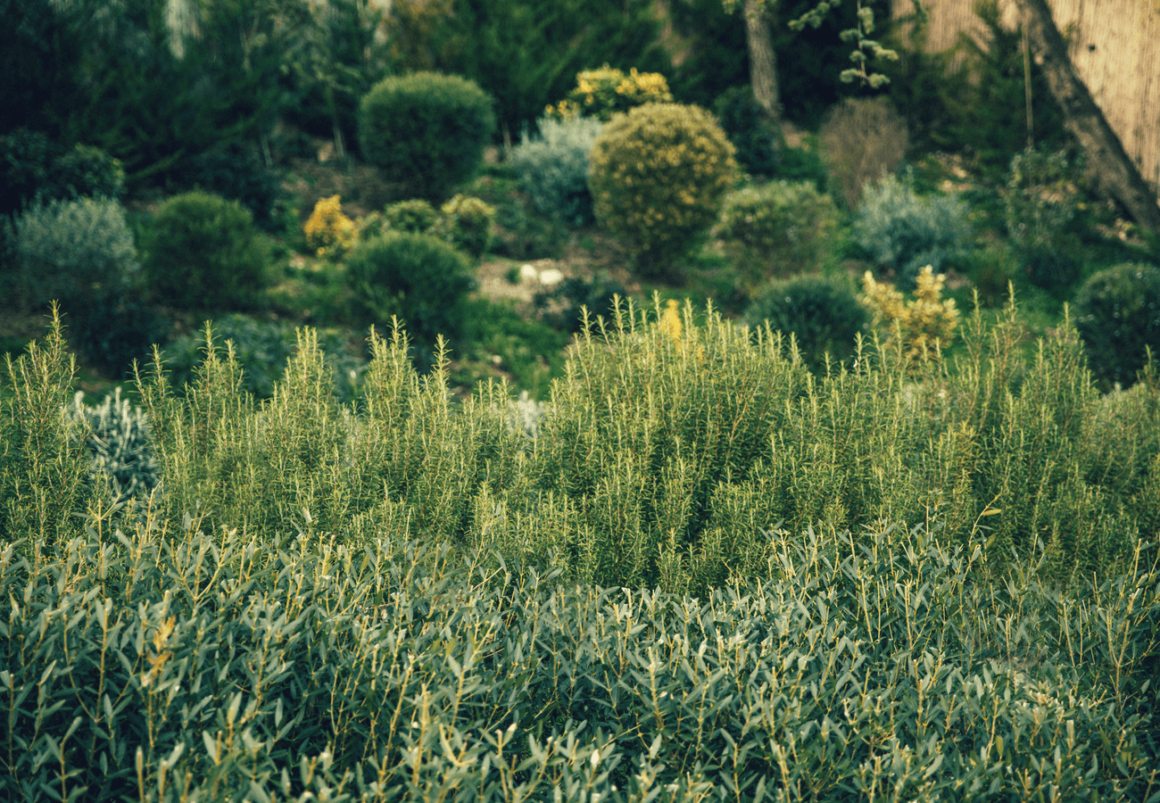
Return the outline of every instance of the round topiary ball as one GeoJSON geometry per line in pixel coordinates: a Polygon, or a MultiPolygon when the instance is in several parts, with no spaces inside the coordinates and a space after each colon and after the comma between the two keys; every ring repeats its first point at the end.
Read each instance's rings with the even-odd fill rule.
{"type": "Polygon", "coordinates": [[[255,296],[272,282],[267,241],[254,227],[251,213],[239,203],[208,193],[197,191],[171,197],[158,211],[145,234],[145,275],[152,291],[170,306],[188,309],[216,309],[251,306],[255,296]]]}
{"type": "Polygon", "coordinates": [[[833,362],[844,362],[855,354],[857,335],[868,330],[870,322],[869,313],[848,285],[835,278],[817,275],[803,275],[770,283],[754,300],[746,311],[746,320],[752,328],[769,324],[771,330],[781,332],[788,338],[792,332],[804,362],[813,371],[824,369],[827,353],[833,362]]]}
{"type": "Polygon", "coordinates": [[[455,186],[470,179],[481,162],[484,147],[495,129],[495,116],[491,97],[472,81],[457,76],[428,72],[419,72],[406,76],[391,76],[376,84],[361,102],[358,123],[359,142],[365,158],[383,170],[389,180],[406,184],[411,195],[435,201],[444,199],[455,186]]]}
{"type": "Polygon", "coordinates": [[[1084,343],[1090,368],[1097,379],[1107,388],[1117,383],[1126,388],[1134,383],[1138,372],[1145,364],[1147,347],[1160,359],[1160,268],[1149,264],[1125,263],[1094,273],[1082,286],[1075,299],[1075,323],[1084,343]]]}
{"type": "Polygon", "coordinates": [[[733,146],[711,115],[700,107],[656,102],[635,108],[624,114],[617,114],[603,129],[590,154],[589,184],[598,223],[616,234],[630,239],[641,272],[660,277],[672,269],[670,261],[682,255],[715,220],[723,195],[733,186],[737,173],[733,146]]]}
{"type": "Polygon", "coordinates": [[[408,333],[423,345],[432,346],[440,334],[450,341],[461,339],[465,329],[467,295],[475,286],[468,258],[446,242],[433,235],[389,231],[383,235],[360,244],[346,257],[346,280],[355,300],[356,311],[364,321],[375,324],[381,332],[391,323],[392,315],[404,321],[408,333]]]}

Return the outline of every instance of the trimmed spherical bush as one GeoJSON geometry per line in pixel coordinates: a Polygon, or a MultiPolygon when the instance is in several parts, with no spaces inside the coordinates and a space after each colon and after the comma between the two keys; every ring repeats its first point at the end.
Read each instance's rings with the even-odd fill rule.
{"type": "Polygon", "coordinates": [[[380,333],[389,327],[393,315],[404,323],[408,334],[425,346],[432,346],[440,334],[452,342],[462,338],[467,317],[465,304],[468,294],[475,286],[468,258],[446,242],[431,234],[389,232],[360,244],[346,258],[346,280],[354,296],[357,312],[365,322],[375,324],[380,333]]]}
{"type": "Polygon", "coordinates": [[[857,335],[868,331],[870,320],[868,312],[848,285],[834,278],[817,275],[803,275],[769,284],[754,300],[746,311],[746,321],[754,328],[768,323],[772,331],[781,331],[788,338],[792,332],[804,362],[815,372],[824,369],[827,352],[833,362],[846,362],[855,352],[857,335]]]}
{"type": "Polygon", "coordinates": [[[457,195],[441,206],[438,217],[432,228],[432,233],[440,237],[474,260],[479,261],[486,251],[491,239],[491,228],[496,212],[495,208],[478,198],[461,195],[457,195]]]}
{"type": "Polygon", "coordinates": [[[828,254],[838,222],[838,211],[830,197],[817,191],[813,184],[775,181],[762,186],[748,187],[726,195],[714,236],[722,241],[727,252],[741,273],[746,293],[752,295],[768,280],[816,270],[828,254]]]}
{"type": "Polygon", "coordinates": [[[496,127],[491,97],[473,82],[457,76],[425,72],[400,77],[391,76],[376,84],[361,101],[358,128],[360,145],[365,158],[384,172],[388,180],[405,184],[412,195],[434,201],[444,199],[455,186],[470,179],[482,161],[483,150],[496,127]]]}
{"type": "Polygon", "coordinates": [[[1090,367],[1097,380],[1107,388],[1117,383],[1126,388],[1136,382],[1137,372],[1145,365],[1146,349],[1150,347],[1154,357],[1160,359],[1160,268],[1149,264],[1126,263],[1094,273],[1080,289],[1075,300],[1075,325],[1083,340],[1090,367]]]}
{"type": "Polygon", "coordinates": [[[254,227],[250,211],[237,202],[199,191],[171,197],[158,211],[145,234],[145,274],[151,289],[166,305],[188,309],[246,307],[253,303],[255,295],[267,287],[271,281],[267,242],[254,227]]]}
{"type": "Polygon", "coordinates": [[[676,104],[647,104],[616,116],[603,128],[590,153],[589,187],[592,193],[596,218],[602,226],[630,240],[640,268],[646,273],[663,275],[671,266],[665,264],[684,253],[715,220],[724,194],[733,186],[737,173],[733,146],[709,113],[699,107],[676,104]]]}

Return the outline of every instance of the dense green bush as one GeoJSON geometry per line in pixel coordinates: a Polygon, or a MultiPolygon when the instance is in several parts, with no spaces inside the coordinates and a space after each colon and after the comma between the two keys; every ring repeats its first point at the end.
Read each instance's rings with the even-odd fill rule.
{"type": "Polygon", "coordinates": [[[358,314],[368,323],[374,323],[380,331],[390,331],[393,317],[398,318],[422,346],[431,347],[440,334],[452,342],[459,341],[465,333],[465,300],[475,284],[467,258],[444,241],[432,235],[389,232],[384,236],[361,243],[346,258],[346,280],[354,295],[358,314]]]}
{"type": "Polygon", "coordinates": [[[90,470],[100,483],[107,480],[109,484],[107,491],[115,503],[146,495],[157,486],[159,479],[159,467],[153,451],[148,420],[139,407],[131,407],[129,400],[121,397],[121,389],[119,385],[101,404],[94,406],[84,405],[84,391],[77,391],[71,405],[65,408],[65,414],[88,431],[85,445],[91,458],[90,470]]]}
{"type": "Polygon", "coordinates": [[[9,214],[20,210],[35,201],[72,200],[83,197],[101,197],[118,200],[123,194],[125,176],[120,162],[98,148],[80,144],[66,150],[40,132],[18,129],[0,137],[0,214],[9,214]]]}
{"type": "Polygon", "coordinates": [[[602,316],[611,322],[616,300],[629,298],[628,290],[617,282],[601,275],[590,279],[575,277],[566,278],[552,287],[540,290],[533,297],[533,305],[540,320],[559,330],[574,333],[583,331],[585,310],[592,321],[602,316]]]}
{"type": "Polygon", "coordinates": [[[457,194],[440,207],[439,214],[432,228],[433,233],[473,259],[478,261],[488,249],[492,234],[492,224],[496,214],[496,209],[480,199],[457,194]]]}
{"type": "Polygon", "coordinates": [[[81,198],[73,201],[61,200],[35,204],[9,224],[8,236],[13,248],[13,275],[9,277],[15,298],[27,309],[42,309],[56,298],[70,315],[116,304],[139,270],[135,245],[120,203],[110,199],[81,198]]]}
{"type": "Polygon", "coordinates": [[[543,214],[537,210],[512,169],[506,165],[488,166],[487,172],[465,187],[465,191],[495,207],[496,211],[490,252],[497,256],[523,260],[561,257],[569,234],[562,221],[543,214]]]}
{"type": "Polygon", "coordinates": [[[142,366],[149,361],[153,344],[168,341],[171,324],[164,312],[149,300],[144,289],[135,287],[119,297],[108,299],[106,303],[75,306],[68,318],[70,339],[89,364],[99,368],[113,378],[122,379],[129,375],[134,359],[142,366]]]}
{"type": "Polygon", "coordinates": [[[1084,343],[1090,369],[1107,388],[1116,383],[1126,388],[1136,381],[1137,373],[1144,367],[1148,348],[1154,358],[1160,359],[1160,268],[1149,264],[1126,263],[1094,273],[1077,292],[1075,303],[1075,323],[1084,343]]]}
{"type": "Polygon", "coordinates": [[[233,308],[253,305],[256,294],[267,287],[272,280],[267,242],[253,226],[251,213],[240,204],[205,192],[196,191],[172,197],[164,203],[150,223],[144,238],[145,272],[150,288],[165,303],[174,307],[192,309],[233,308]]]}
{"type": "Polygon", "coordinates": [[[972,234],[966,204],[954,196],[919,196],[908,183],[888,175],[879,184],[865,187],[862,203],[858,209],[855,224],[855,237],[858,244],[870,254],[880,268],[893,270],[896,274],[900,288],[909,289],[922,268],[930,264],[936,273],[943,272],[948,263],[961,255],[972,246],[972,234]]]}
{"type": "Polygon", "coordinates": [[[858,335],[868,336],[870,331],[870,315],[848,284],[834,278],[815,275],[806,275],[769,283],[756,297],[746,311],[745,317],[750,326],[756,328],[768,325],[771,331],[794,337],[798,351],[811,370],[823,373],[828,359],[836,370],[837,363],[848,362],[855,352],[858,335]]]}
{"type": "Polygon", "coordinates": [[[481,164],[484,146],[489,142],[495,127],[491,98],[473,82],[457,76],[421,72],[401,77],[391,76],[376,84],[360,103],[359,139],[364,157],[382,169],[389,180],[404,183],[412,195],[435,201],[442,199],[457,185],[469,180],[481,164]]]}
{"type": "Polygon", "coordinates": [[[745,188],[725,196],[718,223],[712,234],[722,241],[728,254],[742,275],[745,291],[752,296],[770,278],[781,278],[818,269],[831,249],[833,236],[838,224],[838,212],[830,197],[820,193],[809,183],[792,184],[782,181],[775,181],[764,185],[745,188]]]}
{"type": "Polygon", "coordinates": [[[510,376],[512,384],[531,394],[536,399],[547,398],[552,380],[563,375],[564,353],[570,337],[567,333],[538,320],[528,320],[510,306],[493,302],[481,298],[471,300],[467,313],[469,345],[465,355],[481,362],[487,362],[510,376]]]}
{"type": "MultiPolygon", "coordinates": [[[[297,339],[293,326],[287,323],[263,321],[241,314],[229,314],[212,320],[211,339],[217,347],[232,342],[233,353],[242,370],[240,387],[257,399],[266,399],[271,397],[297,347],[297,339]]],[[[354,398],[365,363],[360,354],[352,353],[347,336],[339,329],[323,329],[318,331],[318,342],[325,361],[335,397],[345,402],[354,398]]],[[[166,344],[162,353],[167,366],[171,386],[182,391],[196,378],[196,369],[209,349],[205,331],[193,335],[185,335],[166,344]]]]}
{"type": "Polygon", "coordinates": [[[786,146],[782,148],[772,177],[789,182],[811,182],[819,192],[826,192],[830,183],[828,169],[816,149],[794,148],[786,146]]]}
{"type": "Polygon", "coordinates": [[[219,145],[191,159],[182,179],[186,184],[240,203],[250,211],[256,224],[266,230],[272,230],[276,224],[274,213],[282,188],[281,178],[276,170],[267,166],[255,148],[239,142],[228,142],[219,145]]]}
{"type": "Polygon", "coordinates": [[[710,114],[697,106],[653,103],[631,109],[627,114],[618,115],[606,124],[591,151],[589,180],[597,221],[613,232],[628,238],[641,270],[658,277],[675,268],[669,262],[683,254],[716,219],[722,197],[733,186],[736,176],[735,150],[710,114]]]}
{"type": "Polygon", "coordinates": [[[1004,200],[1004,219],[1009,237],[1032,283],[1046,289],[1066,292],[1079,278],[1081,265],[1075,255],[1081,244],[1072,224],[1082,203],[1082,196],[1078,188],[1083,172],[1082,162],[1077,164],[1066,152],[1046,153],[1039,151],[1026,151],[1016,154],[1011,160],[1004,200]]]}
{"type": "Polygon", "coordinates": [[[736,158],[741,168],[750,175],[756,177],[769,177],[773,175],[780,158],[778,145],[781,135],[755,98],[749,84],[731,88],[717,98],[713,105],[714,114],[736,150],[736,158]]]}
{"type": "Polygon", "coordinates": [[[385,208],[383,214],[385,227],[397,232],[422,234],[430,232],[438,217],[438,212],[428,201],[421,199],[412,199],[392,203],[385,208]]]}
{"type": "Polygon", "coordinates": [[[524,191],[528,194],[537,210],[546,215],[553,216],[571,226],[582,226],[594,222],[592,200],[588,185],[589,154],[604,125],[598,118],[572,117],[560,120],[545,118],[538,120],[538,136],[526,136],[512,151],[509,162],[520,177],[524,191]]]}

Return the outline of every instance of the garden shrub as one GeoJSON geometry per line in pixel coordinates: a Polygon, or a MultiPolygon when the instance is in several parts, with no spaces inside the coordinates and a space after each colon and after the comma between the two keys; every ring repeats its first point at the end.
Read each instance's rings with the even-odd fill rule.
{"type": "Polygon", "coordinates": [[[46,197],[61,198],[97,197],[120,199],[124,193],[125,174],[120,161],[112,157],[100,148],[76,143],[72,149],[65,152],[54,161],[50,183],[45,189],[46,197]]]}
{"type": "Polygon", "coordinates": [[[256,225],[268,231],[276,226],[275,207],[281,193],[282,182],[277,170],[268,167],[254,147],[238,142],[226,142],[194,157],[181,177],[186,184],[240,203],[250,210],[256,225]]]}
{"type": "Polygon", "coordinates": [[[583,71],[577,74],[577,85],[564,100],[554,106],[548,105],[545,116],[558,119],[566,119],[578,116],[594,117],[603,122],[609,121],[615,113],[624,112],[642,105],[653,103],[668,103],[674,100],[663,75],[656,73],[640,73],[633,67],[627,76],[621,70],[611,68],[606,64],[602,68],[583,71]]]}
{"type": "Polygon", "coordinates": [[[491,228],[497,210],[480,199],[457,194],[440,207],[439,214],[432,228],[433,233],[473,259],[478,261],[486,251],[491,240],[491,228]]]}
{"type": "Polygon", "coordinates": [[[335,195],[317,201],[310,217],[304,225],[304,231],[307,247],[315,251],[318,256],[334,255],[339,256],[354,245],[358,238],[358,231],[354,222],[341,211],[341,196],[335,195]]]}
{"type": "Polygon", "coordinates": [[[591,196],[588,185],[589,155],[604,123],[594,118],[571,117],[560,120],[545,118],[538,121],[538,135],[524,137],[519,145],[514,148],[508,162],[520,177],[522,189],[528,194],[537,210],[546,215],[552,216],[571,226],[590,225],[594,219],[591,196]]]}
{"type": "Polygon", "coordinates": [[[932,267],[928,265],[918,273],[914,299],[905,302],[903,294],[887,283],[876,282],[868,270],[862,279],[866,305],[873,311],[875,326],[883,329],[887,342],[900,337],[900,346],[907,358],[913,360],[927,360],[951,344],[960,315],[954,300],[941,298],[945,275],[933,273],[932,267]]]}
{"type": "Polygon", "coordinates": [[[752,177],[773,177],[778,165],[780,133],[756,99],[750,86],[746,85],[729,88],[713,103],[713,111],[736,151],[736,158],[741,168],[752,177]]]}
{"type": "Polygon", "coordinates": [[[101,404],[94,406],[84,405],[84,391],[77,391],[72,404],[64,409],[65,415],[86,428],[87,434],[85,445],[91,458],[90,469],[94,476],[108,481],[111,500],[115,503],[147,494],[159,484],[160,468],[153,451],[149,423],[140,407],[131,407],[129,400],[122,398],[119,385],[101,404]]]}
{"type": "Polygon", "coordinates": [[[141,365],[148,364],[153,344],[164,342],[168,339],[171,324],[163,312],[148,300],[146,288],[134,286],[118,297],[110,298],[104,303],[75,305],[68,319],[70,339],[86,360],[117,379],[130,375],[134,359],[141,365]]]}
{"type": "Polygon", "coordinates": [[[480,298],[470,300],[467,316],[469,345],[466,354],[474,359],[487,362],[511,377],[512,384],[538,399],[547,397],[552,380],[562,376],[565,352],[569,339],[568,333],[536,320],[528,320],[512,307],[480,298]]]}
{"type": "Polygon", "coordinates": [[[1082,338],[1090,369],[1105,388],[1117,384],[1126,388],[1136,381],[1137,374],[1145,365],[1147,349],[1151,349],[1152,358],[1160,359],[1160,268],[1149,264],[1125,263],[1095,273],[1082,285],[1075,298],[1075,325],[1082,338]]]}
{"type": "Polygon", "coordinates": [[[361,242],[380,236],[387,231],[388,227],[384,213],[375,211],[360,217],[356,218],[354,222],[358,241],[361,242]]]}
{"type": "Polygon", "coordinates": [[[34,200],[41,188],[48,186],[53,162],[60,153],[61,148],[43,133],[23,128],[19,128],[6,134],[0,135],[0,214],[8,215],[19,211],[34,200]]]}
{"type": "Polygon", "coordinates": [[[855,240],[880,267],[894,271],[900,288],[911,289],[921,268],[929,264],[937,274],[951,261],[965,253],[972,246],[972,233],[968,218],[968,206],[956,196],[919,196],[910,185],[892,176],[887,176],[876,185],[867,186],[855,220],[855,240]]]}
{"type": "Polygon", "coordinates": [[[167,304],[178,308],[199,309],[246,306],[254,303],[256,294],[267,287],[273,278],[269,269],[267,242],[253,226],[251,213],[240,204],[205,192],[196,191],[169,198],[156,213],[144,235],[145,249],[145,273],[151,290],[167,304]]]}
{"type": "Polygon", "coordinates": [[[811,182],[819,192],[826,192],[829,185],[829,175],[827,166],[815,150],[787,147],[782,148],[772,177],[792,183],[801,182],[811,182]]]}
{"type": "Polygon", "coordinates": [[[428,201],[421,199],[411,199],[390,204],[385,209],[383,214],[386,227],[393,231],[408,233],[429,233],[438,218],[438,212],[428,201]]]}
{"type": "Polygon", "coordinates": [[[83,197],[100,197],[119,200],[124,192],[125,175],[120,161],[96,147],[76,143],[70,150],[62,148],[42,133],[22,128],[0,136],[0,215],[16,212],[37,200],[45,203],[55,200],[72,200],[83,197]]]}
{"type": "Polygon", "coordinates": [[[446,197],[455,186],[470,179],[482,161],[483,148],[490,140],[496,123],[491,98],[475,83],[460,77],[429,72],[419,72],[402,77],[390,76],[375,85],[361,101],[358,125],[360,145],[365,158],[383,170],[388,180],[404,183],[412,195],[434,201],[446,197]]]}
{"type": "Polygon", "coordinates": [[[592,149],[589,179],[597,221],[616,234],[629,238],[641,271],[659,276],[673,267],[665,263],[685,252],[696,238],[715,221],[723,195],[731,188],[737,175],[732,146],[709,112],[694,106],[654,103],[631,109],[627,114],[616,116],[605,126],[592,149]]]}
{"type": "MultiPolygon", "coordinates": [[[[215,348],[231,342],[233,346],[233,353],[241,369],[240,388],[258,399],[270,399],[278,382],[282,380],[289,360],[296,353],[297,341],[294,327],[286,322],[261,321],[249,316],[234,313],[216,318],[211,322],[211,334],[215,348]]],[[[339,329],[319,329],[317,333],[318,346],[332,380],[333,396],[342,401],[349,401],[354,397],[365,363],[360,354],[351,352],[348,336],[339,329]]],[[[182,336],[166,344],[162,352],[169,374],[169,384],[181,392],[196,380],[196,366],[201,363],[210,347],[202,330],[195,334],[182,336]]]]}
{"type": "Polygon", "coordinates": [[[467,295],[475,286],[468,259],[448,243],[432,235],[389,232],[381,237],[362,243],[349,253],[345,263],[347,283],[354,295],[359,314],[369,323],[374,323],[380,331],[390,331],[393,315],[405,324],[407,332],[425,347],[432,346],[440,334],[454,343],[465,335],[467,295]]]}
{"type": "Polygon", "coordinates": [[[829,196],[821,194],[809,183],[791,184],[781,180],[742,189],[725,196],[718,223],[713,230],[713,236],[723,241],[727,253],[742,274],[746,292],[751,296],[768,280],[816,270],[825,259],[838,223],[838,211],[829,196]]]}
{"type": "Polygon", "coordinates": [[[745,319],[752,328],[768,325],[771,331],[794,336],[798,351],[805,362],[815,372],[824,372],[828,355],[831,365],[847,361],[855,354],[858,334],[868,334],[871,316],[847,283],[836,278],[817,275],[804,275],[773,282],[765,286],[745,311],[745,319]]]}
{"type": "Polygon", "coordinates": [[[56,298],[69,313],[114,304],[130,285],[139,268],[135,246],[120,203],[108,198],[83,198],[75,200],[61,200],[35,204],[7,226],[13,249],[15,275],[11,278],[16,298],[27,309],[40,309],[56,298]]]}
{"type": "Polygon", "coordinates": [[[609,321],[613,320],[613,312],[616,299],[628,299],[628,290],[616,281],[601,276],[590,278],[569,277],[552,287],[538,291],[533,297],[532,302],[540,320],[561,331],[576,333],[582,331],[585,312],[593,322],[602,317],[609,321]]]}
{"type": "Polygon", "coordinates": [[[865,186],[894,171],[905,156],[907,144],[907,131],[905,122],[884,98],[847,98],[829,114],[819,133],[821,147],[832,177],[838,182],[849,209],[858,208],[865,186]]]}
{"type": "Polygon", "coordinates": [[[1078,250],[1080,242],[1071,225],[1082,205],[1082,197],[1079,190],[1083,169],[1082,163],[1070,159],[1066,151],[1053,153],[1031,150],[1016,154],[1011,160],[1004,199],[1004,219],[1009,237],[1025,267],[1029,279],[1036,286],[1051,290],[1064,291],[1076,282],[1080,274],[1080,264],[1073,254],[1078,250]]]}

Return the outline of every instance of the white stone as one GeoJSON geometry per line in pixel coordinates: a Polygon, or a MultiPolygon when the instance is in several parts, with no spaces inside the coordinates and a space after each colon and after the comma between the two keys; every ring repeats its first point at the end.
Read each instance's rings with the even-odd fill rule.
{"type": "Polygon", "coordinates": [[[529,264],[525,264],[520,268],[519,275],[520,283],[534,283],[539,281],[539,273],[533,265],[529,264]]]}
{"type": "Polygon", "coordinates": [[[548,269],[543,271],[539,275],[539,280],[542,285],[550,287],[560,283],[564,278],[562,272],[556,269],[548,269]]]}

